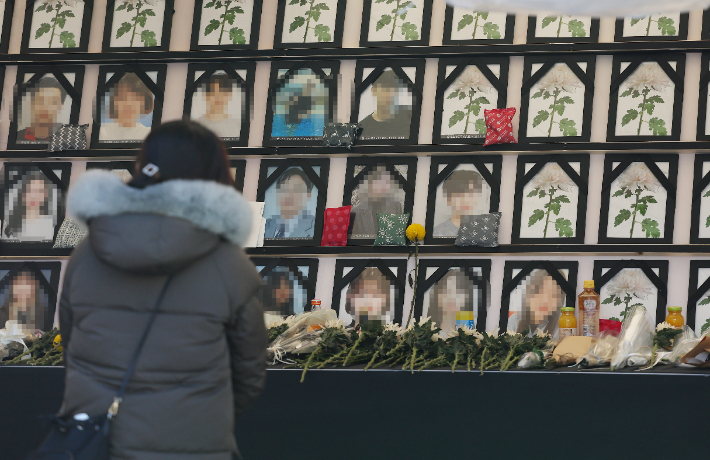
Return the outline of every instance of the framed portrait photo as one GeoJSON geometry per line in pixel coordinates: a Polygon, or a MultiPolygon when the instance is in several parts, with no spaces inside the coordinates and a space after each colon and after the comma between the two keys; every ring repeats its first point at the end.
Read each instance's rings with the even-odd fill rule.
{"type": "Polygon", "coordinates": [[[337,78],[340,63],[336,61],[324,61],[322,62],[279,62],[272,65],[271,71],[269,95],[267,105],[263,145],[268,146],[290,145],[313,146],[322,144],[324,126],[334,121],[337,96],[337,78]]]}
{"type": "Polygon", "coordinates": [[[390,60],[386,61],[357,61],[356,68],[355,90],[350,123],[360,123],[361,129],[357,144],[362,145],[398,145],[417,144],[418,138],[425,62],[421,60],[403,61],[390,60]]]}
{"type": "Polygon", "coordinates": [[[509,58],[486,58],[484,59],[439,59],[439,66],[433,139],[434,143],[442,144],[483,143],[485,139],[486,128],[484,116],[485,109],[506,108],[509,58]]]}
{"type": "Polygon", "coordinates": [[[469,156],[434,156],[431,160],[427,209],[425,244],[454,244],[461,223],[466,216],[485,214],[499,210],[502,156],[498,155],[474,155],[469,156]]]}
{"type": "Polygon", "coordinates": [[[603,244],[673,244],[674,215],[676,202],[675,198],[678,169],[678,154],[655,154],[651,155],[633,154],[606,154],[605,158],[600,221],[598,243],[603,244]]]}
{"type": "MultiPolygon", "coordinates": [[[[710,140],[710,116],[708,116],[708,110],[710,107],[709,100],[710,102],[710,53],[703,53],[701,57],[701,72],[699,85],[700,89],[699,94],[698,111],[697,135],[696,140],[710,140]]],[[[709,17],[710,13],[706,11],[704,17],[709,17]]]]}
{"type": "Polygon", "coordinates": [[[135,51],[139,50],[168,51],[174,8],[174,0],[107,0],[106,15],[104,28],[103,51],[135,51]]]}
{"type": "Polygon", "coordinates": [[[475,11],[447,5],[445,15],[443,45],[492,44],[512,44],[514,32],[515,15],[496,12],[475,11]]]}
{"type": "Polygon", "coordinates": [[[623,56],[614,56],[612,72],[607,138],[607,142],[624,141],[678,141],[680,136],[684,82],[685,54],[644,56],[634,59],[623,56]]]}
{"type": "Polygon", "coordinates": [[[689,14],[678,12],[674,13],[655,14],[643,17],[636,17],[620,18],[616,20],[615,36],[614,40],[618,42],[627,41],[652,41],[675,40],[687,40],[688,34],[688,28],[689,14]]]}
{"type": "Polygon", "coordinates": [[[512,244],[550,244],[555,243],[584,244],[587,205],[588,175],[590,158],[588,154],[567,154],[563,155],[518,155],[513,221],[512,244]]]}
{"type": "Polygon", "coordinates": [[[372,0],[363,2],[363,11],[360,42],[360,47],[419,46],[428,46],[433,0],[372,0]]]}
{"type": "Polygon", "coordinates": [[[258,47],[259,29],[261,20],[262,0],[195,0],[195,6],[193,20],[191,40],[191,50],[197,50],[255,49],[258,47]]]}
{"type": "Polygon", "coordinates": [[[18,261],[14,262],[0,262],[0,324],[6,328],[6,322],[10,321],[24,332],[30,334],[40,331],[45,332],[49,331],[53,328],[61,268],[61,261],[18,261]]]}
{"type": "Polygon", "coordinates": [[[50,136],[64,124],[78,123],[81,100],[81,93],[83,88],[84,66],[76,65],[64,65],[60,66],[18,66],[8,142],[8,149],[19,149],[46,150],[50,136]]]}
{"type": "Polygon", "coordinates": [[[11,244],[18,252],[27,249],[51,249],[59,228],[65,218],[65,199],[70,180],[71,162],[44,162],[24,163],[5,162],[4,167],[4,179],[2,213],[2,231],[0,239],[6,246],[11,244]]]}
{"type": "Polygon", "coordinates": [[[262,159],[260,166],[259,185],[256,202],[264,202],[264,217],[266,221],[264,235],[264,245],[284,246],[288,245],[303,246],[319,245],[321,240],[329,171],[329,159],[262,159]]]}
{"type": "Polygon", "coordinates": [[[278,49],[291,48],[338,48],[342,46],[342,37],[346,4],[346,0],[320,0],[316,1],[306,0],[278,0],[277,20],[274,41],[274,48],[278,49]]]}
{"type": "Polygon", "coordinates": [[[377,213],[396,214],[412,214],[417,162],[417,157],[390,157],[384,158],[370,157],[352,158],[348,158],[344,191],[343,206],[351,206],[351,225],[348,245],[366,245],[371,246],[374,242],[377,232],[377,213]]]}
{"type": "Polygon", "coordinates": [[[315,296],[315,289],[318,271],[318,259],[296,258],[252,258],[251,260],[262,277],[262,285],[258,293],[264,312],[271,315],[286,316],[297,315],[311,310],[311,301],[315,296]]]}
{"type": "Polygon", "coordinates": [[[519,132],[519,142],[586,142],[590,141],[593,96],[594,92],[595,56],[553,56],[547,57],[526,57],[524,71],[519,132]]]}
{"type": "Polygon", "coordinates": [[[696,153],[694,156],[694,173],[692,202],[691,215],[691,221],[690,244],[710,244],[710,154],[704,154],[696,153]]]}
{"type": "Polygon", "coordinates": [[[7,54],[8,52],[11,31],[15,0],[4,0],[4,2],[0,2],[0,54],[7,54]]]}
{"type": "Polygon", "coordinates": [[[586,16],[544,15],[528,16],[527,43],[580,43],[589,42],[594,43],[598,41],[599,33],[599,19],[586,16]]]}
{"type": "Polygon", "coordinates": [[[250,121],[252,115],[255,63],[225,63],[221,64],[188,64],[188,80],[184,103],[184,115],[209,129],[219,136],[226,146],[246,146],[248,141],[250,121]]]}
{"type": "Polygon", "coordinates": [[[417,294],[414,307],[414,318],[429,317],[442,329],[442,335],[462,327],[467,327],[484,332],[486,327],[487,312],[490,305],[490,260],[482,260],[460,259],[455,260],[437,259],[420,259],[417,287],[417,294]]]}
{"type": "Polygon", "coordinates": [[[689,288],[686,315],[686,324],[699,335],[704,334],[710,329],[710,261],[706,260],[691,260],[690,265],[689,288]]]}
{"type": "Polygon", "coordinates": [[[331,308],[336,311],[340,320],[347,326],[352,326],[366,324],[379,324],[402,323],[406,272],[407,268],[406,259],[340,259],[336,261],[334,288],[331,308]]]}
{"type": "Polygon", "coordinates": [[[144,138],[149,134],[152,127],[160,123],[162,111],[166,73],[166,64],[146,64],[139,66],[108,65],[100,67],[96,101],[96,106],[93,124],[91,144],[92,148],[125,148],[138,147],[144,138]]]}
{"type": "Polygon", "coordinates": [[[578,262],[574,261],[505,261],[504,274],[499,325],[501,331],[511,330],[520,333],[530,332],[535,333],[538,329],[549,334],[554,338],[559,337],[559,319],[562,307],[575,307],[578,262]]]}
{"type": "Polygon", "coordinates": [[[595,260],[594,265],[594,273],[595,289],[600,295],[600,318],[624,321],[631,309],[638,305],[643,306],[647,311],[646,316],[654,331],[657,324],[664,321],[666,315],[665,308],[667,300],[667,285],[669,264],[668,260],[595,260]]]}
{"type": "Polygon", "coordinates": [[[87,52],[93,6],[93,2],[78,0],[27,0],[21,47],[21,53],[62,52],[87,52]]]}

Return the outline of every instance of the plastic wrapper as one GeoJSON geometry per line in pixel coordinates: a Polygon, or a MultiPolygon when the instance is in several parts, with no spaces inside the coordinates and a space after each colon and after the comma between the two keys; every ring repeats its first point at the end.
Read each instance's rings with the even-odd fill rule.
{"type": "Polygon", "coordinates": [[[683,332],[675,339],[673,349],[668,356],[667,359],[671,364],[680,364],[682,358],[696,346],[700,341],[702,337],[697,337],[693,330],[685,324],[683,327],[683,332]]]}
{"type": "Polygon", "coordinates": [[[641,305],[633,307],[627,315],[618,338],[618,343],[611,361],[611,370],[620,369],[626,366],[636,366],[648,364],[651,358],[653,342],[653,331],[646,317],[646,309],[641,305]]]}
{"type": "Polygon", "coordinates": [[[580,368],[597,367],[607,365],[611,362],[617,347],[619,340],[616,336],[616,331],[607,330],[603,332],[592,348],[588,352],[576,359],[577,364],[580,368]]]}
{"type": "Polygon", "coordinates": [[[0,329],[0,359],[4,359],[10,356],[17,347],[21,347],[20,354],[27,350],[27,346],[25,342],[28,337],[26,333],[19,324],[14,321],[7,321],[4,329],[0,329]]]}
{"type": "Polygon", "coordinates": [[[543,366],[547,360],[551,357],[554,350],[558,343],[558,340],[552,339],[540,350],[536,349],[531,352],[527,352],[522,355],[518,363],[518,367],[524,369],[543,366]]]}
{"type": "Polygon", "coordinates": [[[338,320],[336,312],[331,309],[323,309],[304,313],[296,317],[293,324],[283,333],[273,341],[267,349],[267,358],[272,365],[278,362],[284,362],[283,357],[287,354],[300,354],[313,352],[317,347],[320,336],[324,325],[329,321],[338,320]]]}

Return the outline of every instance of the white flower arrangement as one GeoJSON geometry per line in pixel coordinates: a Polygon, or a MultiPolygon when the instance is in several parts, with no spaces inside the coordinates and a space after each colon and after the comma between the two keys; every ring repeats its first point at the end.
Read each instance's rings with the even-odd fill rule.
{"type": "Polygon", "coordinates": [[[656,328],[656,332],[659,332],[665,329],[675,329],[675,327],[667,322],[665,321],[663,322],[658,324],[656,328]]]}
{"type": "Polygon", "coordinates": [[[390,332],[400,333],[402,330],[401,326],[397,323],[387,323],[389,324],[385,324],[384,329],[385,332],[392,331],[390,332]]]}
{"type": "Polygon", "coordinates": [[[544,331],[539,328],[537,328],[537,330],[535,334],[535,336],[539,337],[543,337],[543,338],[547,337],[551,337],[551,334],[548,333],[544,331]]]}
{"type": "Polygon", "coordinates": [[[345,329],[343,322],[339,319],[333,319],[335,320],[330,320],[326,321],[324,325],[323,325],[325,329],[332,328],[341,329],[345,329]]]}
{"type": "Polygon", "coordinates": [[[434,333],[432,336],[432,341],[435,342],[439,341],[441,339],[443,340],[442,336],[438,333],[434,333]]]}
{"type": "Polygon", "coordinates": [[[513,336],[518,336],[523,335],[513,330],[509,329],[506,330],[505,334],[512,337],[513,336]]]}
{"type": "Polygon", "coordinates": [[[499,335],[499,329],[497,326],[496,328],[492,330],[487,332],[487,335],[490,337],[497,338],[499,335]]]}

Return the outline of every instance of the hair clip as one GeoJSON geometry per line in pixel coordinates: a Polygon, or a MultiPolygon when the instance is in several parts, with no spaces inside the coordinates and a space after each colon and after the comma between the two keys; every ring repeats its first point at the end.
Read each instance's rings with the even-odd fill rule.
{"type": "Polygon", "coordinates": [[[159,169],[157,166],[151,163],[148,163],[147,165],[142,168],[142,173],[146,175],[147,176],[152,177],[157,173],[158,173],[159,169]]]}

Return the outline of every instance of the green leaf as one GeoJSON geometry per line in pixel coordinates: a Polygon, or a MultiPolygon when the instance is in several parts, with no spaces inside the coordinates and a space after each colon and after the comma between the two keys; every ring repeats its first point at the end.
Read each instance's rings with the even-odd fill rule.
{"type": "Polygon", "coordinates": [[[42,5],[38,7],[35,11],[35,12],[39,12],[44,11],[47,5],[48,4],[42,4],[42,5]]]}
{"type": "Polygon", "coordinates": [[[319,21],[321,14],[320,10],[316,9],[311,9],[305,14],[311,17],[315,22],[319,21]]]}
{"type": "Polygon", "coordinates": [[[549,205],[551,210],[555,215],[559,215],[559,214],[561,210],[561,206],[559,203],[551,202],[549,205]]]}
{"type": "Polygon", "coordinates": [[[229,37],[233,44],[243,45],[247,43],[244,30],[240,28],[236,27],[230,29],[229,33],[229,37]]]}
{"type": "Polygon", "coordinates": [[[135,21],[136,19],[136,23],[142,27],[145,27],[147,19],[146,16],[142,15],[138,15],[140,16],[136,16],[135,21]]]}
{"type": "Polygon", "coordinates": [[[453,99],[459,96],[459,90],[456,90],[449,94],[450,95],[446,98],[449,99],[453,99]]]}
{"type": "Polygon", "coordinates": [[[485,97],[479,97],[473,100],[474,105],[475,104],[490,104],[489,100],[485,97]]]}
{"type": "Polygon", "coordinates": [[[708,216],[706,220],[706,228],[709,227],[710,227],[710,216],[708,216]]]}
{"type": "Polygon", "coordinates": [[[149,30],[145,30],[141,32],[140,36],[142,41],[144,45],[144,47],[153,47],[158,46],[158,44],[155,32],[149,30]]]}
{"type": "Polygon", "coordinates": [[[376,31],[380,30],[392,22],[392,17],[388,15],[382,15],[380,19],[377,23],[376,26],[376,31]]]}
{"type": "Polygon", "coordinates": [[[626,97],[630,95],[631,95],[631,91],[632,90],[628,89],[627,90],[623,92],[620,96],[621,97],[626,97]]]}
{"type": "Polygon", "coordinates": [[[707,191],[709,192],[707,192],[702,196],[705,197],[709,197],[710,195],[710,190],[707,191]]]}
{"type": "Polygon", "coordinates": [[[330,29],[327,25],[317,24],[314,29],[314,34],[318,39],[319,42],[325,42],[327,43],[332,41],[332,37],[330,33],[330,29]]]}
{"type": "Polygon", "coordinates": [[[615,218],[614,223],[614,227],[618,226],[625,221],[630,219],[631,217],[631,212],[627,209],[621,209],[618,214],[615,218]]]}
{"type": "Polygon", "coordinates": [[[480,16],[482,19],[487,20],[489,15],[489,13],[487,12],[477,12],[478,16],[480,16]]]}
{"type": "Polygon", "coordinates": [[[622,196],[625,192],[625,191],[624,187],[613,194],[612,197],[622,196]]]}
{"type": "Polygon", "coordinates": [[[572,224],[570,220],[562,218],[558,218],[555,222],[555,228],[558,232],[560,237],[572,237],[574,233],[572,228],[572,224]]]}
{"type": "Polygon", "coordinates": [[[72,48],[77,47],[77,45],[75,41],[75,36],[72,32],[64,31],[60,33],[59,38],[63,48],[72,48]]]}
{"type": "Polygon", "coordinates": [[[710,327],[710,317],[704,324],[701,329],[701,334],[703,334],[703,336],[710,327]]]}
{"type": "Polygon", "coordinates": [[[548,16],[542,19],[542,27],[543,29],[547,27],[558,20],[558,16],[548,16]]]}
{"type": "Polygon", "coordinates": [[[532,96],[531,95],[531,99],[535,99],[540,97],[542,96],[544,92],[543,90],[540,90],[537,92],[532,96]]]}
{"type": "Polygon", "coordinates": [[[300,3],[300,0],[292,0],[289,2],[289,6],[291,5],[295,5],[300,3]]]}
{"type": "Polygon", "coordinates": [[[40,26],[37,30],[35,35],[35,39],[39,38],[40,37],[46,33],[50,32],[51,28],[51,27],[48,23],[44,23],[40,25],[40,26]]]}
{"type": "Polygon", "coordinates": [[[660,136],[667,136],[667,130],[665,126],[665,121],[657,117],[653,117],[655,118],[650,119],[648,123],[653,135],[660,136]]]}
{"type": "Polygon", "coordinates": [[[135,9],[132,4],[125,4],[127,5],[126,7],[126,11],[129,12],[133,11],[135,9]]]}
{"type": "Polygon", "coordinates": [[[565,118],[559,121],[559,127],[563,134],[563,136],[577,136],[578,134],[575,121],[565,118]]]}
{"type": "Polygon", "coordinates": [[[554,200],[560,203],[570,203],[570,201],[566,195],[560,195],[554,200]]]}
{"type": "Polygon", "coordinates": [[[474,22],[474,18],[473,15],[467,14],[465,14],[459,22],[457,28],[458,26],[457,30],[460,31],[469,25],[470,25],[474,22]]]}
{"type": "Polygon", "coordinates": [[[640,212],[642,216],[645,216],[648,208],[648,205],[645,203],[639,203],[636,209],[640,212]]]}
{"type": "Polygon", "coordinates": [[[56,19],[56,23],[59,27],[59,28],[63,29],[66,24],[66,19],[62,17],[57,17],[56,19]]]}
{"type": "Polygon", "coordinates": [[[633,192],[629,189],[628,188],[625,192],[625,198],[630,198],[633,194],[633,192]]]}
{"type": "Polygon", "coordinates": [[[536,209],[530,217],[528,223],[528,227],[530,227],[536,223],[536,222],[540,221],[545,218],[545,213],[541,210],[540,209],[536,209]]]}
{"type": "Polygon", "coordinates": [[[655,95],[648,98],[647,97],[647,102],[662,103],[664,103],[664,101],[661,96],[657,95],[655,95]]]}
{"type": "Polygon", "coordinates": [[[632,18],[630,22],[630,26],[633,26],[640,22],[642,20],[647,18],[632,18]]]}
{"type": "Polygon", "coordinates": [[[676,35],[676,29],[674,25],[674,21],[668,17],[662,16],[657,21],[657,28],[661,31],[662,35],[670,35],[668,36],[676,35]]]}
{"type": "Polygon", "coordinates": [[[633,120],[634,120],[639,117],[639,113],[637,110],[633,109],[628,109],[626,114],[622,117],[622,126],[625,126],[633,120]]]}
{"type": "Polygon", "coordinates": [[[610,297],[601,302],[603,304],[611,304],[613,302],[614,298],[613,296],[611,297],[610,297]]]}
{"type": "Polygon", "coordinates": [[[703,300],[699,302],[699,305],[706,305],[710,304],[710,296],[707,297],[703,299],[703,300]]]}
{"type": "Polygon", "coordinates": [[[226,14],[225,15],[225,19],[228,24],[233,25],[235,20],[235,14],[233,13],[228,13],[226,14]]]}
{"type": "Polygon", "coordinates": [[[609,317],[609,320],[614,321],[621,322],[620,319],[619,319],[615,317],[611,317],[610,319],[609,317]]]}
{"type": "Polygon", "coordinates": [[[537,195],[539,191],[539,188],[536,188],[530,192],[525,196],[527,197],[532,197],[537,195]]]}
{"type": "MultiPolygon", "coordinates": [[[[125,10],[128,4],[124,3],[123,3],[114,10],[116,11],[120,11],[125,10]]],[[[209,8],[208,7],[209,4],[205,6],[205,8],[209,8]]],[[[214,4],[214,2],[211,3],[214,4]]]]}
{"type": "Polygon", "coordinates": [[[67,10],[60,14],[60,16],[63,15],[65,17],[75,17],[74,13],[70,10],[67,10]]]}
{"type": "Polygon", "coordinates": [[[417,31],[417,26],[411,23],[407,22],[401,26],[402,33],[404,36],[405,40],[419,40],[419,35],[417,31]]]}
{"type": "Polygon", "coordinates": [[[486,35],[489,40],[500,39],[502,38],[498,25],[490,22],[485,23],[482,30],[485,36],[486,35]]]}
{"type": "Polygon", "coordinates": [[[658,222],[649,218],[647,218],[642,221],[641,225],[642,229],[645,233],[647,238],[649,237],[654,238],[660,238],[661,234],[658,226],[658,222]]]}
{"type": "Polygon", "coordinates": [[[542,189],[539,193],[539,197],[542,198],[544,198],[546,196],[546,192],[543,190],[542,189]]]}
{"type": "Polygon", "coordinates": [[[541,110],[538,113],[538,115],[534,117],[533,122],[533,127],[536,127],[548,119],[550,115],[547,111],[541,110]]]}
{"type": "Polygon", "coordinates": [[[557,102],[559,104],[574,104],[574,100],[570,97],[569,96],[565,96],[563,97],[558,99],[557,102]]]}
{"type": "Polygon", "coordinates": [[[305,24],[306,21],[304,17],[300,16],[296,16],[292,22],[289,27],[289,32],[291,33],[293,32],[305,24]]]}
{"type": "Polygon", "coordinates": [[[229,10],[233,12],[236,14],[243,14],[245,13],[243,9],[240,7],[238,6],[229,10]]]}
{"type": "Polygon", "coordinates": [[[125,22],[118,28],[116,38],[119,38],[125,34],[131,31],[133,26],[129,22],[125,22]]]}
{"type": "Polygon", "coordinates": [[[206,36],[213,32],[213,31],[218,30],[221,26],[220,22],[215,19],[212,19],[205,28],[204,35],[206,36]]]}
{"type": "Polygon", "coordinates": [[[481,135],[485,135],[487,131],[487,127],[483,118],[480,118],[475,121],[474,127],[478,134],[481,135]]]}
{"type": "Polygon", "coordinates": [[[568,22],[568,29],[570,33],[571,33],[573,37],[586,37],[586,32],[584,28],[584,23],[578,20],[574,19],[568,22]]]}
{"type": "Polygon", "coordinates": [[[646,202],[649,203],[657,203],[656,199],[652,195],[649,195],[642,197],[641,200],[646,202]]]}
{"type": "Polygon", "coordinates": [[[318,9],[323,11],[324,10],[330,10],[329,6],[327,4],[323,3],[318,3],[320,4],[315,5],[315,8],[319,8],[318,9]]]}
{"type": "Polygon", "coordinates": [[[453,127],[456,124],[464,120],[466,115],[463,111],[457,110],[456,110],[449,120],[449,128],[453,127]]]}
{"type": "Polygon", "coordinates": [[[211,8],[215,6],[215,1],[210,1],[209,3],[205,4],[204,8],[207,9],[207,8],[211,8]]]}

